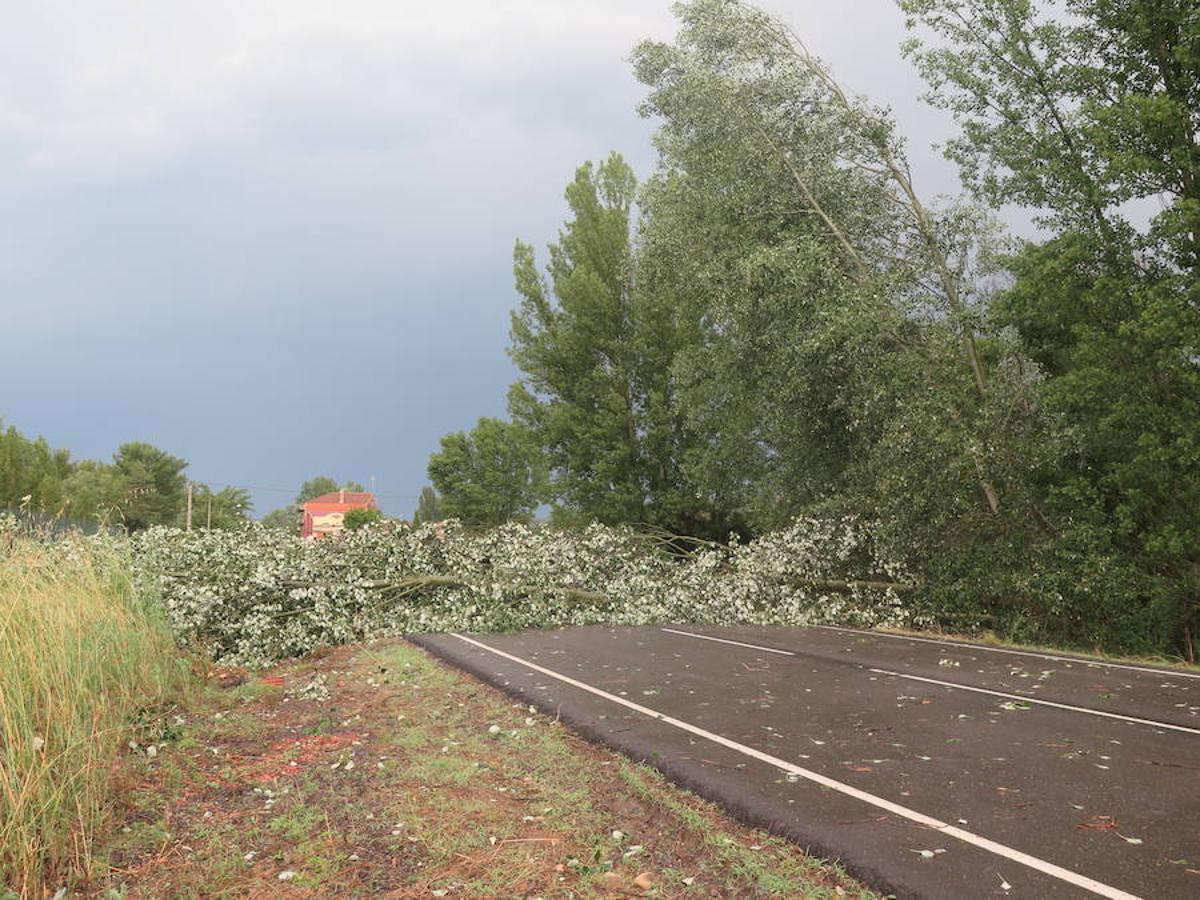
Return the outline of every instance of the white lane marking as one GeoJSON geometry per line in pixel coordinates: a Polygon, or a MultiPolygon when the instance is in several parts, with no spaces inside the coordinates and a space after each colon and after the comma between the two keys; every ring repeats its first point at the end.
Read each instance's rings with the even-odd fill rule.
{"type": "Polygon", "coordinates": [[[797,654],[791,651],[770,648],[749,643],[700,634],[692,633],[662,626],[661,631],[715,642],[739,646],[771,653],[790,656],[796,656],[797,654]]]}
{"type": "MultiPolygon", "coordinates": [[[[1002,692],[968,685],[867,666],[861,663],[850,663],[870,672],[903,678],[1020,701],[1042,705],[1079,713],[1120,720],[1132,723],[1200,735],[1200,729],[1156,720],[1147,719],[1044,700],[1029,696],[1002,692]]],[[[683,636],[726,643],[753,649],[796,656],[797,654],[743,642],[727,640],[670,628],[661,628],[660,630],[683,636]]]]}
{"type": "Polygon", "coordinates": [[[1054,661],[1079,664],[1091,668],[1113,668],[1148,673],[1165,677],[1180,677],[1200,679],[1200,673],[1172,669],[1141,666],[1111,662],[1095,659],[1059,656],[1035,652],[912,636],[879,631],[848,628],[837,626],[815,625],[810,627],[861,635],[935,644],[943,647],[976,650],[1013,655],[1034,657],[1054,661]]]}
{"type": "Polygon", "coordinates": [[[451,633],[452,637],[569,685],[640,713],[660,722],[677,728],[883,810],[938,831],[943,834],[1112,900],[1139,900],[1134,895],[963,829],[815,772],[608,692],[458,633],[451,633]]]}
{"type": "Polygon", "coordinates": [[[869,672],[902,678],[956,689],[963,690],[1034,704],[1149,726],[1159,729],[1168,729],[1196,735],[1200,735],[1200,728],[1187,727],[1157,720],[1147,719],[1075,706],[1018,694],[1009,693],[894,671],[877,668],[868,668],[869,672]]]}

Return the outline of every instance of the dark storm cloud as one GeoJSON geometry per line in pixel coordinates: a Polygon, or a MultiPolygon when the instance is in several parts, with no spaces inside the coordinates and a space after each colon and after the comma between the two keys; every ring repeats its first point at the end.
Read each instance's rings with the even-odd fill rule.
{"type": "MultiPolygon", "coordinates": [[[[564,217],[562,190],[578,163],[620,149],[644,176],[653,165],[649,124],[635,115],[641,93],[625,60],[638,39],[669,37],[674,28],[665,2],[614,2],[264,3],[34,4],[10,11],[0,43],[0,196],[5,231],[0,246],[0,417],[84,456],[107,457],[123,439],[151,440],[189,459],[198,480],[289,489],[317,472],[376,482],[382,494],[415,495],[424,480],[424,461],[442,433],[502,412],[512,368],[505,355],[514,237],[544,245],[564,217]]],[[[929,193],[954,190],[953,171],[927,147],[948,133],[946,120],[918,104],[919,82],[898,54],[902,19],[888,0],[780,0],[766,5],[787,18],[852,88],[892,107],[909,135],[917,174],[929,193]]],[[[289,498],[261,490],[254,495],[260,513],[289,498]]],[[[407,513],[412,504],[401,497],[384,503],[389,512],[407,513]]]]}

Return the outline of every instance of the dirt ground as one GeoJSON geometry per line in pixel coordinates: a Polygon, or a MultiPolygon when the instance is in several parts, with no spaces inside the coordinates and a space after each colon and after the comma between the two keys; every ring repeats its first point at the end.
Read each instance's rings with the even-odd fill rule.
{"type": "Polygon", "coordinates": [[[115,897],[451,897],[704,896],[871,897],[871,893],[828,863],[807,857],[798,847],[734,823],[708,804],[668,784],[654,771],[585,742],[551,719],[533,712],[399,640],[328,651],[260,673],[214,670],[195,702],[157,722],[120,765],[120,799],[109,835],[92,850],[97,863],[90,881],[74,886],[83,895],[115,897]]]}

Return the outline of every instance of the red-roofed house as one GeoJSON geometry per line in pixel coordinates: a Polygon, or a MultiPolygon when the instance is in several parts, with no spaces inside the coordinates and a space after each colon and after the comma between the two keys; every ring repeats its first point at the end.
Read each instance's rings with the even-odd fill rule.
{"type": "Polygon", "coordinates": [[[373,494],[369,492],[357,492],[341,490],[324,494],[303,503],[302,538],[319,538],[338,533],[344,529],[344,514],[353,509],[377,510],[378,506],[373,494]]]}

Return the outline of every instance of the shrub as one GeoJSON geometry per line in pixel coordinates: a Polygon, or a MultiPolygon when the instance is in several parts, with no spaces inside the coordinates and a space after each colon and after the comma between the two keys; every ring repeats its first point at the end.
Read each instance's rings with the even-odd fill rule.
{"type": "Polygon", "coordinates": [[[353,509],[346,512],[344,519],[344,525],[347,530],[353,531],[364,527],[364,526],[382,521],[383,517],[382,513],[377,509],[353,509]]]}

